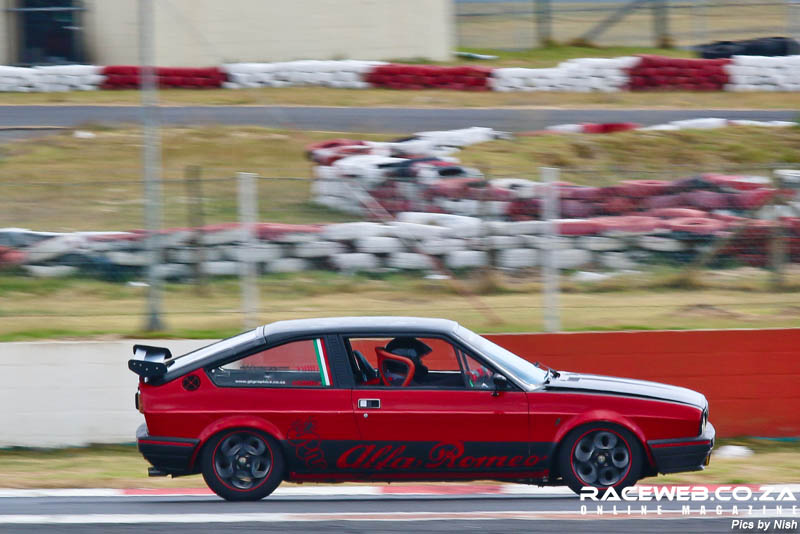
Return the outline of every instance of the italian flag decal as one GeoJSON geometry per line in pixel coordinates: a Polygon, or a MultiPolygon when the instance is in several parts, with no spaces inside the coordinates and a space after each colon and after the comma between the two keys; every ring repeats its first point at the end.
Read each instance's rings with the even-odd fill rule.
{"type": "Polygon", "coordinates": [[[329,368],[328,368],[322,339],[318,338],[314,340],[315,351],[320,373],[321,383],[324,388],[330,386],[329,368]]]}

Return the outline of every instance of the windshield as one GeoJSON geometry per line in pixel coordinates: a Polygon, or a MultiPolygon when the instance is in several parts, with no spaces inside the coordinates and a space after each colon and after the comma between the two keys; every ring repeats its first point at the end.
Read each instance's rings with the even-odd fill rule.
{"type": "Polygon", "coordinates": [[[459,325],[455,330],[455,334],[471,346],[495,362],[501,367],[511,373],[516,377],[531,385],[540,385],[544,383],[547,375],[547,371],[541,369],[524,359],[502,347],[475,333],[459,325]]]}

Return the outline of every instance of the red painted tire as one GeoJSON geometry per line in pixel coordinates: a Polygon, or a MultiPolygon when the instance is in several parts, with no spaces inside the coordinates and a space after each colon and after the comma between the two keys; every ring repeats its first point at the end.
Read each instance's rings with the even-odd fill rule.
{"type": "Polygon", "coordinates": [[[642,446],[632,433],[619,425],[603,422],[598,422],[580,426],[573,430],[560,442],[556,463],[556,469],[564,481],[575,493],[580,494],[583,487],[597,488],[599,497],[613,487],[618,494],[623,489],[636,483],[640,478],[643,464],[646,460],[642,446]]]}
{"type": "Polygon", "coordinates": [[[704,179],[717,185],[729,187],[743,191],[758,189],[771,186],[770,178],[755,176],[726,175],[711,173],[707,173],[700,176],[704,179]]]}
{"type": "Polygon", "coordinates": [[[725,222],[717,219],[694,217],[686,217],[667,221],[670,230],[702,235],[712,235],[722,230],[727,226],[725,222]]]}
{"type": "Polygon", "coordinates": [[[722,209],[729,208],[732,195],[710,191],[696,190],[682,193],[681,196],[685,203],[698,208],[711,210],[712,209],[722,209]]]}
{"type": "Polygon", "coordinates": [[[205,445],[201,459],[203,476],[209,488],[222,498],[231,501],[254,501],[262,499],[274,491],[283,479],[284,471],[284,459],[279,444],[271,437],[255,429],[240,428],[221,432],[210,439],[205,445]]]}
{"type": "Polygon", "coordinates": [[[621,182],[625,192],[630,196],[639,197],[645,197],[665,194],[669,192],[672,183],[668,181],[658,180],[626,180],[621,182]]]}
{"type": "Polygon", "coordinates": [[[685,208],[667,208],[653,209],[645,212],[641,215],[668,219],[691,217],[707,217],[707,212],[700,210],[685,208]]]}
{"type": "Polygon", "coordinates": [[[560,220],[558,223],[558,231],[559,235],[573,236],[594,235],[600,231],[600,228],[597,224],[594,219],[576,219],[574,220],[560,220]]]}
{"type": "Polygon", "coordinates": [[[599,217],[594,220],[603,232],[615,232],[644,233],[651,232],[659,228],[664,227],[662,221],[655,217],[631,215],[632,216],[604,217],[599,217]]]}
{"type": "Polygon", "coordinates": [[[737,208],[747,210],[759,209],[768,203],[778,192],[773,189],[768,189],[759,189],[744,191],[732,197],[732,204],[737,208]]]}

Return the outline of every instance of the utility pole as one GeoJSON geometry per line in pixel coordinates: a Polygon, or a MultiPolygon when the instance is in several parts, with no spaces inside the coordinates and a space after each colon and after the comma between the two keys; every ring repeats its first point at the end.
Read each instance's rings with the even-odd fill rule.
{"type": "Polygon", "coordinates": [[[144,211],[145,224],[147,231],[147,250],[149,254],[148,275],[148,287],[146,331],[159,331],[165,329],[161,318],[162,300],[162,284],[157,270],[162,261],[163,252],[160,233],[162,222],[161,146],[159,128],[157,83],[155,52],[153,0],[139,0],[139,28],[141,107],[143,134],[142,167],[145,198],[144,211]]]}

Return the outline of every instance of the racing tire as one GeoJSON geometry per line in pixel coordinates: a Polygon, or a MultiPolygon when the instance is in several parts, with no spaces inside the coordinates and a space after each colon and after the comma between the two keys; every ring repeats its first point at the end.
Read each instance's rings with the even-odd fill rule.
{"type": "Polygon", "coordinates": [[[224,499],[230,501],[256,501],[262,499],[272,493],[282,481],[284,472],[284,459],[279,445],[272,437],[253,429],[240,428],[223,431],[211,438],[205,447],[202,456],[202,473],[205,481],[211,490],[224,499]]]}
{"type": "Polygon", "coordinates": [[[641,445],[633,434],[619,425],[608,423],[593,423],[578,427],[570,432],[561,443],[557,459],[558,470],[567,486],[579,495],[583,486],[597,487],[599,495],[604,495],[612,486],[618,494],[624,488],[635,484],[640,479],[644,457],[644,452],[641,445]]]}

